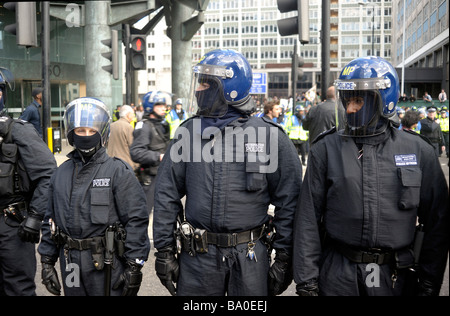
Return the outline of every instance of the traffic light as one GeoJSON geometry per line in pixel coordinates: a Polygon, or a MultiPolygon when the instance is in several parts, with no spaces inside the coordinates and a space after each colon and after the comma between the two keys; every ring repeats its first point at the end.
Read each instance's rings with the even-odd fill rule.
{"type": "Polygon", "coordinates": [[[280,12],[284,13],[292,11],[298,11],[298,15],[293,17],[282,19],[277,21],[278,29],[280,36],[287,36],[297,34],[299,35],[299,41],[303,44],[309,43],[309,0],[277,0],[277,5],[280,12]]]}
{"type": "Polygon", "coordinates": [[[292,55],[291,75],[292,89],[292,95],[295,97],[296,96],[297,82],[303,79],[303,73],[304,75],[303,69],[299,68],[304,65],[304,61],[303,57],[299,56],[297,53],[297,42],[295,42],[294,45],[294,51],[292,55]]]}
{"type": "Polygon", "coordinates": [[[130,57],[131,62],[131,66],[132,70],[141,70],[146,69],[146,43],[145,36],[143,35],[131,35],[130,46],[131,44],[131,59],[130,57]]]}
{"type": "Polygon", "coordinates": [[[16,41],[17,45],[29,47],[38,47],[37,35],[36,18],[36,2],[7,2],[3,5],[7,10],[15,11],[15,24],[7,25],[4,28],[4,30],[15,35],[16,35],[16,41]]]}
{"type": "Polygon", "coordinates": [[[102,53],[101,55],[112,62],[111,63],[110,65],[104,66],[101,68],[113,75],[113,79],[118,80],[119,78],[119,58],[118,35],[118,31],[116,30],[112,30],[111,33],[111,39],[104,40],[100,41],[105,45],[111,48],[111,52],[102,53]]]}

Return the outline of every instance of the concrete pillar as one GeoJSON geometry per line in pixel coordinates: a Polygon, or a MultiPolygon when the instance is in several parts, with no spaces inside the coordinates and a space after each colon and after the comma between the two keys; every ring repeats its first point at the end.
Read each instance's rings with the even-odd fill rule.
{"type": "Polygon", "coordinates": [[[110,1],[85,1],[86,18],[85,21],[85,44],[86,66],[86,97],[95,97],[103,101],[108,106],[111,114],[113,108],[112,99],[112,95],[111,74],[101,68],[112,63],[100,54],[110,51],[108,47],[101,43],[101,40],[109,39],[111,35],[110,27],[108,25],[108,13],[110,1]]]}
{"type": "Polygon", "coordinates": [[[183,98],[186,105],[189,97],[191,76],[192,72],[192,47],[191,41],[182,41],[182,30],[181,23],[191,18],[193,11],[192,9],[182,4],[178,1],[174,1],[172,5],[172,20],[173,26],[171,31],[172,47],[172,92],[175,98],[183,98]]]}

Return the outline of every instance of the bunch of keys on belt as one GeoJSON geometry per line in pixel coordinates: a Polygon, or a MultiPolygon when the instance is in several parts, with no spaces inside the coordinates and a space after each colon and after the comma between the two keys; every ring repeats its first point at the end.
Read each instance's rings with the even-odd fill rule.
{"type": "Polygon", "coordinates": [[[248,243],[247,256],[250,260],[255,260],[256,263],[257,261],[257,259],[256,254],[254,250],[256,243],[253,239],[253,232],[251,232],[251,241],[248,243]]]}

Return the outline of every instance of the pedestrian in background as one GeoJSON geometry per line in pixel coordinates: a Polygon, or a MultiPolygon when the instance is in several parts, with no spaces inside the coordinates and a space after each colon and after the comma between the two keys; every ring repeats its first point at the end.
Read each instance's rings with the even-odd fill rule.
{"type": "Polygon", "coordinates": [[[420,120],[421,127],[420,131],[421,135],[426,136],[430,141],[435,149],[436,154],[439,158],[440,154],[445,151],[445,145],[440,125],[436,121],[436,115],[437,109],[433,105],[427,109],[427,116],[420,120]]]}
{"type": "Polygon", "coordinates": [[[346,111],[345,129],[338,131],[334,129],[319,136],[309,153],[308,165],[300,194],[294,229],[294,275],[298,295],[355,296],[397,296],[416,289],[418,295],[438,295],[446,268],[449,249],[450,214],[448,207],[448,187],[442,169],[431,145],[418,134],[398,130],[391,119],[396,113],[396,104],[399,98],[399,80],[395,68],[384,59],[377,57],[356,58],[345,66],[335,84],[338,98],[346,111]],[[407,268],[413,268],[418,273],[413,273],[407,268]]]}
{"type": "Polygon", "coordinates": [[[133,132],[133,142],[130,148],[130,154],[133,161],[139,164],[137,175],[140,183],[143,187],[146,194],[147,200],[148,213],[150,214],[153,210],[154,202],[155,178],[157,174],[160,163],[164,155],[170,140],[170,127],[165,119],[167,102],[172,97],[167,93],[159,91],[154,91],[146,94],[143,99],[144,109],[145,113],[142,120],[136,124],[136,128],[133,132]]]}
{"type": "Polygon", "coordinates": [[[175,134],[175,132],[179,125],[188,118],[187,114],[183,108],[183,106],[181,98],[178,98],[175,102],[175,108],[169,111],[169,112],[166,116],[166,120],[170,127],[170,139],[172,139],[175,134]]]}
{"type": "Polygon", "coordinates": [[[42,96],[43,88],[37,88],[32,89],[32,96],[33,100],[31,104],[27,106],[27,107],[19,118],[25,121],[30,122],[35,128],[41,138],[43,137],[43,130],[42,132],[40,109],[42,105],[42,96]]]}
{"type": "Polygon", "coordinates": [[[440,118],[440,127],[442,132],[445,149],[446,155],[448,159],[449,157],[449,126],[448,109],[446,106],[442,106],[440,110],[441,117],[440,118]]]}
{"type": "Polygon", "coordinates": [[[447,102],[447,97],[446,93],[444,89],[442,89],[441,92],[438,97],[439,101],[439,102],[444,103],[446,100],[447,102]]]}
{"type": "Polygon", "coordinates": [[[103,295],[120,296],[136,296],[142,281],[142,268],[148,257],[150,246],[148,235],[149,216],[147,212],[145,195],[130,166],[119,159],[108,157],[105,147],[110,133],[110,116],[106,105],[100,100],[87,97],[74,100],[68,104],[64,117],[67,140],[75,149],[68,155],[69,159],[59,166],[52,179],[48,194],[50,200],[45,215],[46,224],[42,230],[42,241],[38,248],[42,264],[42,282],[50,293],[60,296],[61,286],[54,265],[59,258],[65,296],[99,296],[103,295]],[[68,280],[79,285],[74,286],[68,280]]]}
{"type": "Polygon", "coordinates": [[[432,101],[432,97],[428,94],[429,93],[425,91],[423,98],[424,101],[426,101],[426,103],[430,103],[431,105],[432,101]]]}
{"type": "Polygon", "coordinates": [[[135,118],[135,113],[131,106],[127,105],[122,105],[119,114],[120,118],[118,121],[111,123],[111,132],[108,144],[107,151],[108,155],[112,157],[116,157],[121,159],[128,163],[133,170],[137,169],[139,165],[132,160],[130,154],[130,147],[133,141],[133,133],[134,129],[130,124],[135,118]]]}
{"type": "Polygon", "coordinates": [[[330,129],[335,126],[339,129],[343,128],[345,119],[344,114],[344,110],[341,104],[336,105],[335,94],[335,90],[334,86],[330,86],[327,90],[326,95],[326,100],[316,106],[311,107],[309,111],[307,112],[306,117],[303,121],[303,128],[309,131],[309,140],[311,146],[313,142],[318,135],[330,129]],[[336,106],[338,107],[337,122],[336,119],[336,106]]]}
{"type": "Polygon", "coordinates": [[[288,129],[288,133],[289,137],[293,143],[297,150],[298,154],[301,158],[302,165],[306,166],[307,148],[308,137],[308,133],[303,127],[303,121],[305,118],[305,110],[303,106],[297,105],[294,110],[294,114],[289,117],[288,129]]]}
{"type": "Polygon", "coordinates": [[[420,119],[420,115],[418,111],[407,110],[401,120],[401,125],[403,130],[406,130],[413,131],[417,132],[417,126],[420,119]]]}
{"type": "Polygon", "coordinates": [[[279,101],[271,100],[272,101],[268,101],[264,106],[264,117],[266,117],[270,120],[275,121],[274,119],[278,119],[279,116],[282,110],[279,104],[279,101]]]}

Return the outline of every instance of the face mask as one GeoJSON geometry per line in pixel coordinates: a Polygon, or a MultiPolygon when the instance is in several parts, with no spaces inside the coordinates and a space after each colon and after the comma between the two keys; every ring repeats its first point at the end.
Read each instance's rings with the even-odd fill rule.
{"type": "Polygon", "coordinates": [[[97,150],[100,146],[101,138],[100,134],[98,132],[91,136],[80,136],[74,133],[73,136],[73,142],[74,146],[78,149],[83,156],[88,157],[92,156],[97,150]]]}
{"type": "Polygon", "coordinates": [[[218,84],[215,80],[209,80],[208,83],[210,85],[208,89],[197,91],[195,93],[199,110],[197,114],[202,115],[208,117],[220,117],[226,114],[228,106],[224,103],[220,95],[221,91],[218,84]]]}

